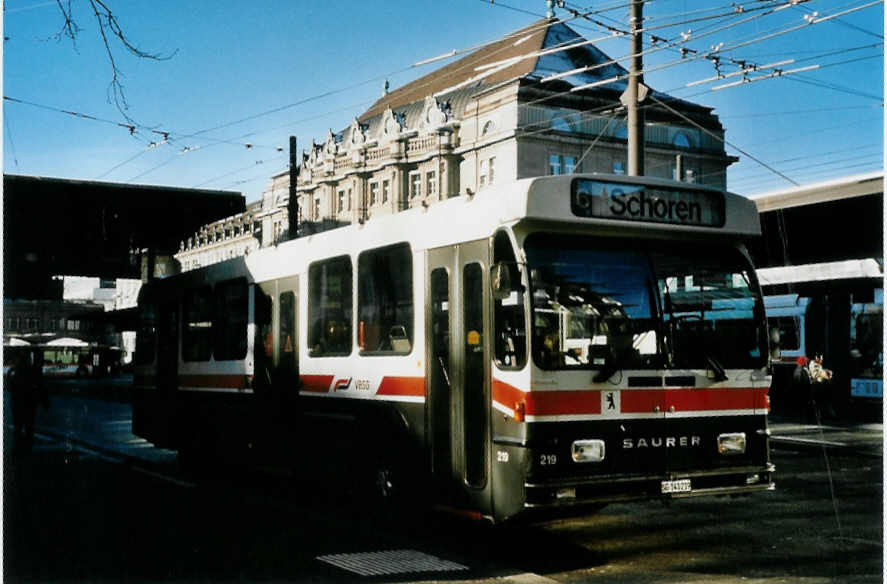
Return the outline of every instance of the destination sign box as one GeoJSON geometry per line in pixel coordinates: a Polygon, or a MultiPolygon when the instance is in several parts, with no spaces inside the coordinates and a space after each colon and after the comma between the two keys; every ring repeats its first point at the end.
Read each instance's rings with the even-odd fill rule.
{"type": "Polygon", "coordinates": [[[723,227],[725,220],[725,196],[717,192],[605,181],[590,179],[577,179],[572,183],[571,208],[575,216],[710,227],[723,227]]]}

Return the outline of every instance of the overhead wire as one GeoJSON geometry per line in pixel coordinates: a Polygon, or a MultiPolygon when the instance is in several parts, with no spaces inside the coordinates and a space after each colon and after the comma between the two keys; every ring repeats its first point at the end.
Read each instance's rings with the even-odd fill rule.
{"type": "Polygon", "coordinates": [[[9,141],[14,163],[17,169],[19,167],[19,163],[17,157],[14,143],[11,130],[9,125],[8,116],[4,116],[4,124],[8,141],[9,141]]]}
{"type": "MultiPolygon", "coordinates": [[[[223,127],[226,127],[230,125],[233,125],[242,121],[255,119],[257,117],[285,109],[293,106],[297,104],[291,104],[288,106],[284,106],[280,108],[276,108],[263,113],[251,116],[225,124],[213,127],[206,130],[203,130],[200,132],[188,134],[184,134],[183,137],[193,137],[199,134],[223,127]]],[[[321,97],[329,95],[329,92],[313,97],[318,100],[321,97]]],[[[377,76],[372,79],[365,82],[366,83],[375,80],[381,79],[384,76],[377,76]]],[[[219,140],[220,143],[229,143],[229,141],[219,140]]],[[[491,42],[500,42],[502,39],[498,39],[491,42]]],[[[133,178],[137,178],[147,173],[147,172],[142,174],[133,178]]],[[[402,69],[399,71],[407,70],[413,67],[402,69]]],[[[117,123],[112,121],[106,121],[109,123],[117,123]]],[[[495,4],[498,6],[503,6],[505,5],[499,4],[495,4]]],[[[160,165],[161,167],[170,161],[167,162],[160,165]]],[[[138,153],[139,156],[145,151],[138,153]]],[[[620,6],[627,6],[627,4],[623,4],[620,6]]],[[[678,24],[676,23],[672,26],[677,26],[678,24]]],[[[205,139],[209,139],[209,137],[205,137],[205,139]]],[[[124,125],[119,123],[118,123],[118,125],[124,125]]],[[[158,165],[155,169],[160,167],[158,165]]],[[[73,113],[71,112],[64,112],[67,113],[73,113]]],[[[116,166],[112,171],[117,168],[116,166]]],[[[568,18],[563,20],[569,20],[568,18]]],[[[547,22],[545,26],[548,26],[547,22]]],[[[697,40],[696,38],[691,40],[697,40]]],[[[348,88],[344,88],[343,91],[348,88]]],[[[148,172],[151,172],[150,168],[148,172]]],[[[348,87],[353,87],[352,85],[348,87]]],[[[876,4],[877,3],[871,3],[876,4]]]]}
{"type": "MultiPolygon", "coordinates": [[[[852,9],[852,11],[859,10],[866,7],[879,3],[880,2],[874,2],[863,6],[852,9]]],[[[755,41],[747,41],[747,42],[741,44],[736,46],[748,46],[748,45],[753,43],[755,41]]],[[[750,19],[744,19],[743,23],[734,24],[729,27],[730,28],[739,24],[742,24],[748,21],[750,19]]],[[[795,27],[791,29],[789,29],[789,32],[795,30],[796,30],[804,27],[795,27]]],[[[770,8],[782,6],[778,4],[777,5],[773,5],[769,6],[770,8]]],[[[823,21],[828,19],[825,16],[823,19],[819,19],[819,21],[823,21]]],[[[697,36],[692,40],[698,40],[701,36],[697,36]]],[[[781,34],[785,34],[785,30],[778,33],[781,34]]],[[[818,21],[814,21],[809,23],[809,24],[813,24],[818,21]]],[[[721,49],[725,52],[729,49],[721,49]]],[[[723,28],[714,32],[718,32],[724,28],[722,27],[723,28]]],[[[502,6],[501,4],[497,4],[498,6],[502,6]]],[[[851,11],[848,11],[844,13],[848,13],[851,11]]],[[[773,38],[771,37],[766,37],[769,38],[773,38]]],[[[725,15],[723,16],[727,16],[729,15],[725,15]]],[[[731,49],[728,50],[732,50],[732,47],[731,49]]],[[[677,24],[674,25],[677,26],[677,24]]],[[[733,147],[732,144],[731,147],[733,147]]],[[[766,12],[765,15],[767,14],[766,12]]],[[[754,15],[757,16],[759,15],[754,15]]],[[[787,179],[790,180],[792,179],[787,179]]],[[[751,156],[749,155],[752,158],[751,156]]]]}
{"type": "Polygon", "coordinates": [[[883,107],[883,103],[876,105],[846,106],[840,106],[824,108],[801,109],[795,110],[785,110],[770,112],[761,112],[750,114],[737,114],[719,115],[720,119],[724,120],[731,119],[756,118],[761,117],[779,116],[829,112],[863,109],[871,109],[877,107],[883,107]]]}
{"type": "MultiPolygon", "coordinates": [[[[835,18],[832,22],[845,27],[882,40],[885,39],[883,35],[869,30],[854,24],[845,21],[839,18],[835,18]]],[[[809,7],[800,5],[795,8],[798,10],[804,11],[808,13],[813,12],[809,7]]]]}
{"type": "MultiPolygon", "coordinates": [[[[328,96],[345,90],[351,88],[368,83],[369,81],[387,78],[387,75],[380,75],[368,81],[358,83],[348,87],[329,91],[319,95],[310,97],[297,103],[282,106],[230,122],[218,125],[214,127],[189,134],[186,134],[182,137],[196,137],[208,132],[237,124],[246,121],[256,119],[260,117],[288,109],[297,105],[318,99],[323,96],[328,96]]],[[[130,179],[128,182],[147,175],[163,167],[175,160],[175,156],[149,169],[130,179]]],[[[513,38],[523,34],[531,33],[526,28],[506,36],[505,38],[513,38]]],[[[468,65],[466,64],[447,73],[447,76],[455,75],[465,69],[468,65]]],[[[531,31],[535,32],[551,25],[551,23],[547,22],[536,27],[531,27],[531,31]]],[[[501,43],[503,39],[498,39],[487,44],[501,43]]],[[[504,46],[496,52],[507,50],[509,46],[504,46]]],[[[414,67],[410,66],[399,71],[405,71],[414,67]]],[[[558,22],[563,22],[571,19],[562,19],[558,22]]]]}

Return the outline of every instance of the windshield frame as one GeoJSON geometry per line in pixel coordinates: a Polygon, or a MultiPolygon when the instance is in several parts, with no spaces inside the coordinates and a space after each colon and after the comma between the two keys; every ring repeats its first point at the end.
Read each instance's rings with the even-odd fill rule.
{"type": "MultiPolygon", "coordinates": [[[[726,369],[761,369],[768,365],[769,347],[763,296],[751,258],[742,241],[710,238],[703,241],[681,240],[664,241],[653,238],[627,237],[623,235],[602,235],[559,233],[533,231],[523,238],[521,247],[526,259],[528,295],[530,358],[536,367],[544,371],[603,371],[611,369],[661,370],[722,369],[717,358],[703,358],[695,354],[684,354],[681,359],[675,359],[675,354],[669,345],[674,339],[674,333],[669,334],[669,327],[675,324],[665,317],[669,313],[661,289],[662,284],[653,257],[666,244],[669,253],[679,254],[689,251],[688,260],[714,257],[713,248],[722,253],[724,260],[729,262],[724,270],[725,275],[731,272],[744,278],[748,292],[742,298],[750,299],[752,306],[751,325],[744,331],[751,347],[746,364],[728,363],[726,369]],[[586,363],[565,365],[540,362],[538,344],[541,340],[537,324],[537,307],[535,299],[540,288],[538,280],[534,275],[532,243],[538,237],[553,237],[558,238],[582,238],[583,244],[574,249],[600,250],[605,252],[628,251],[644,259],[646,273],[642,278],[647,289],[642,295],[650,302],[649,323],[641,323],[641,328],[655,337],[655,352],[639,359],[633,358],[631,363],[613,357],[611,349],[607,348],[608,357],[592,359],[590,345],[586,363]],[[699,245],[705,246],[705,251],[696,250],[699,245]]],[[[640,322],[643,318],[626,317],[626,321],[631,323],[640,322]]],[[[715,320],[707,317],[702,321],[709,324],[715,320]]],[[[632,328],[626,334],[635,333],[636,329],[632,328]]],[[[737,321],[750,319],[737,317],[737,321]]],[[[611,347],[609,342],[601,347],[611,347]]]]}

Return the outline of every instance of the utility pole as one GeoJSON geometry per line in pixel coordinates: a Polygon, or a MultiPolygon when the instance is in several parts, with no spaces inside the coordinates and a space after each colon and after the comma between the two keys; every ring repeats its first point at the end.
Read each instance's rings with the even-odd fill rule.
{"type": "Polygon", "coordinates": [[[630,49],[632,57],[630,61],[628,87],[623,96],[622,102],[627,108],[628,154],[627,158],[628,164],[627,174],[631,176],[644,176],[644,154],[645,138],[644,134],[645,116],[639,105],[646,95],[647,89],[643,84],[643,60],[641,54],[643,50],[642,35],[639,31],[643,28],[643,0],[630,0],[630,49]]]}
{"type": "Polygon", "coordinates": [[[298,237],[298,232],[299,222],[298,218],[299,208],[297,192],[298,161],[297,158],[297,140],[295,136],[290,136],[289,141],[290,158],[289,175],[289,190],[288,213],[288,239],[294,239],[298,237]]]}

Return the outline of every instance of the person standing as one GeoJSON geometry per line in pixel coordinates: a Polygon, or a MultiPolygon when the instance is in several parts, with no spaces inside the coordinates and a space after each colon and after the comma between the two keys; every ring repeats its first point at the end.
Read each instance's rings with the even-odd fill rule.
{"type": "Polygon", "coordinates": [[[38,402],[43,405],[44,409],[48,409],[48,397],[43,383],[42,368],[42,355],[37,352],[25,352],[18,356],[8,378],[9,388],[11,392],[12,410],[14,429],[14,450],[18,452],[29,452],[33,445],[35,419],[38,402]]]}

